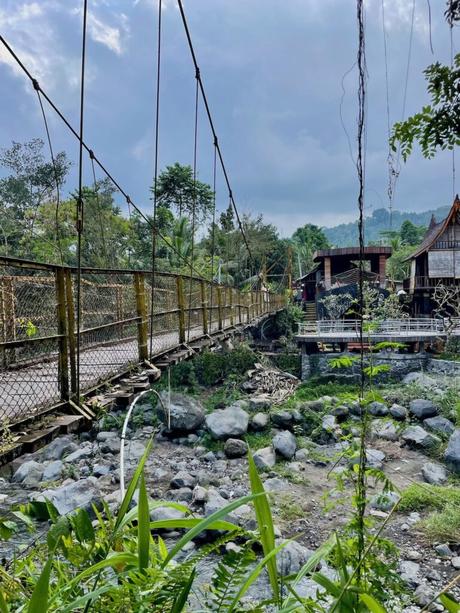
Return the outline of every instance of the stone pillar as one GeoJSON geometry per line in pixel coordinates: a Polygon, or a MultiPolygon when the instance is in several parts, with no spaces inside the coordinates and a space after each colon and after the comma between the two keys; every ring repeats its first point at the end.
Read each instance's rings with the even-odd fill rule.
{"type": "Polygon", "coordinates": [[[331,286],[331,258],[329,257],[325,257],[324,260],[324,278],[325,290],[329,290],[331,286]]]}
{"type": "Polygon", "coordinates": [[[304,351],[304,349],[302,346],[301,359],[301,381],[305,381],[309,379],[311,375],[311,370],[310,355],[304,351]]]}

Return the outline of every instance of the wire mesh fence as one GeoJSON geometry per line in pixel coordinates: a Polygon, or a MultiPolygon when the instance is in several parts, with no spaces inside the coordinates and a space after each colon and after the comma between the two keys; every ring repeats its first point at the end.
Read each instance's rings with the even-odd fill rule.
{"type": "Polygon", "coordinates": [[[199,279],[170,274],[145,271],[82,269],[78,308],[77,271],[70,267],[40,264],[1,256],[0,261],[0,421],[16,422],[69,399],[77,400],[77,392],[83,393],[124,372],[134,365],[199,338],[238,325],[247,323],[266,312],[280,308],[283,298],[262,292],[243,292],[199,279]],[[81,324],[77,325],[78,310],[81,324]]]}

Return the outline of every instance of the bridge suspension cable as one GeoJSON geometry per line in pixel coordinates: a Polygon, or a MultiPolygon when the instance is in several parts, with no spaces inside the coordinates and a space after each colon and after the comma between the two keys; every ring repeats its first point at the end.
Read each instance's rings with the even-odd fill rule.
{"type": "Polygon", "coordinates": [[[237,220],[239,228],[251,261],[253,261],[253,257],[236,204],[231,186],[229,177],[215,128],[203,82],[200,68],[198,64],[186,16],[184,10],[182,0],[178,0],[178,4],[189,47],[199,88],[204,104],[209,123],[211,129],[220,163],[229,194],[229,198],[237,220]]]}
{"type": "MultiPolygon", "coordinates": [[[[36,80],[1,33],[0,35],[0,41],[15,61],[32,83],[35,89],[38,89],[43,97],[77,140],[81,141],[81,146],[90,154],[92,153],[94,161],[100,169],[116,188],[125,198],[127,203],[131,204],[137,212],[153,230],[153,223],[137,205],[133,202],[128,194],[120,184],[104,165],[87,143],[80,136],[77,131],[59,108],[42,88],[37,79],[36,80]]],[[[157,234],[165,243],[185,264],[190,265],[189,261],[157,228],[157,234]]],[[[201,279],[206,280],[194,267],[193,270],[194,274],[201,279]]]]}

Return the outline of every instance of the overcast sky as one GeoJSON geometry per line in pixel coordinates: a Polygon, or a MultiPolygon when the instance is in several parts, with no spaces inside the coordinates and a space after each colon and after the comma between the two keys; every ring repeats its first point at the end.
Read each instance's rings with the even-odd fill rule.
{"type": "MultiPolygon", "coordinates": [[[[286,236],[303,223],[331,225],[356,218],[357,183],[346,135],[341,125],[339,109],[344,83],[343,118],[354,149],[356,133],[356,69],[343,78],[356,59],[357,42],[355,0],[186,0],[185,8],[214,119],[239,210],[262,214],[286,236]]],[[[139,206],[148,212],[151,206],[148,190],[153,174],[154,100],[156,53],[156,0],[89,0],[89,38],[87,50],[87,81],[85,139],[139,206]]],[[[0,31],[72,123],[78,125],[82,0],[1,0],[0,31]]],[[[191,164],[193,157],[194,72],[175,0],[163,0],[164,15],[160,134],[160,167],[176,162],[191,164]]],[[[387,122],[381,0],[366,1],[366,25],[368,78],[367,175],[366,205],[368,213],[387,204],[387,122]]],[[[0,146],[45,135],[35,92],[2,47],[0,51],[1,115],[0,146]]],[[[429,44],[428,3],[424,0],[416,0],[413,43],[409,75],[406,115],[413,113],[428,101],[422,70],[435,59],[450,62],[449,30],[443,16],[445,0],[431,0],[433,56],[429,44]]],[[[396,209],[419,211],[451,203],[452,196],[451,156],[448,152],[426,162],[417,151],[402,168],[395,201],[396,209]]],[[[391,122],[401,119],[413,0],[385,0],[391,122]]],[[[212,141],[204,112],[200,112],[198,164],[200,180],[210,181],[212,174],[212,141]]],[[[73,163],[78,159],[78,145],[49,109],[48,114],[55,150],[65,149],[73,163]]],[[[221,176],[216,193],[220,209],[228,204],[221,176]]],[[[75,188],[75,167],[67,188],[75,188]]],[[[90,166],[86,162],[85,179],[90,182],[90,166]]]]}

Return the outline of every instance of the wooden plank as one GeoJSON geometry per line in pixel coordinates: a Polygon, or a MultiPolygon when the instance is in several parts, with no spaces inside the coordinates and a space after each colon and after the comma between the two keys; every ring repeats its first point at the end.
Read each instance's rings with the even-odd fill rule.
{"type": "Polygon", "coordinates": [[[20,437],[17,442],[22,445],[24,452],[34,453],[38,449],[52,440],[59,433],[60,427],[59,425],[54,425],[45,429],[38,430],[30,434],[20,437]]]}

